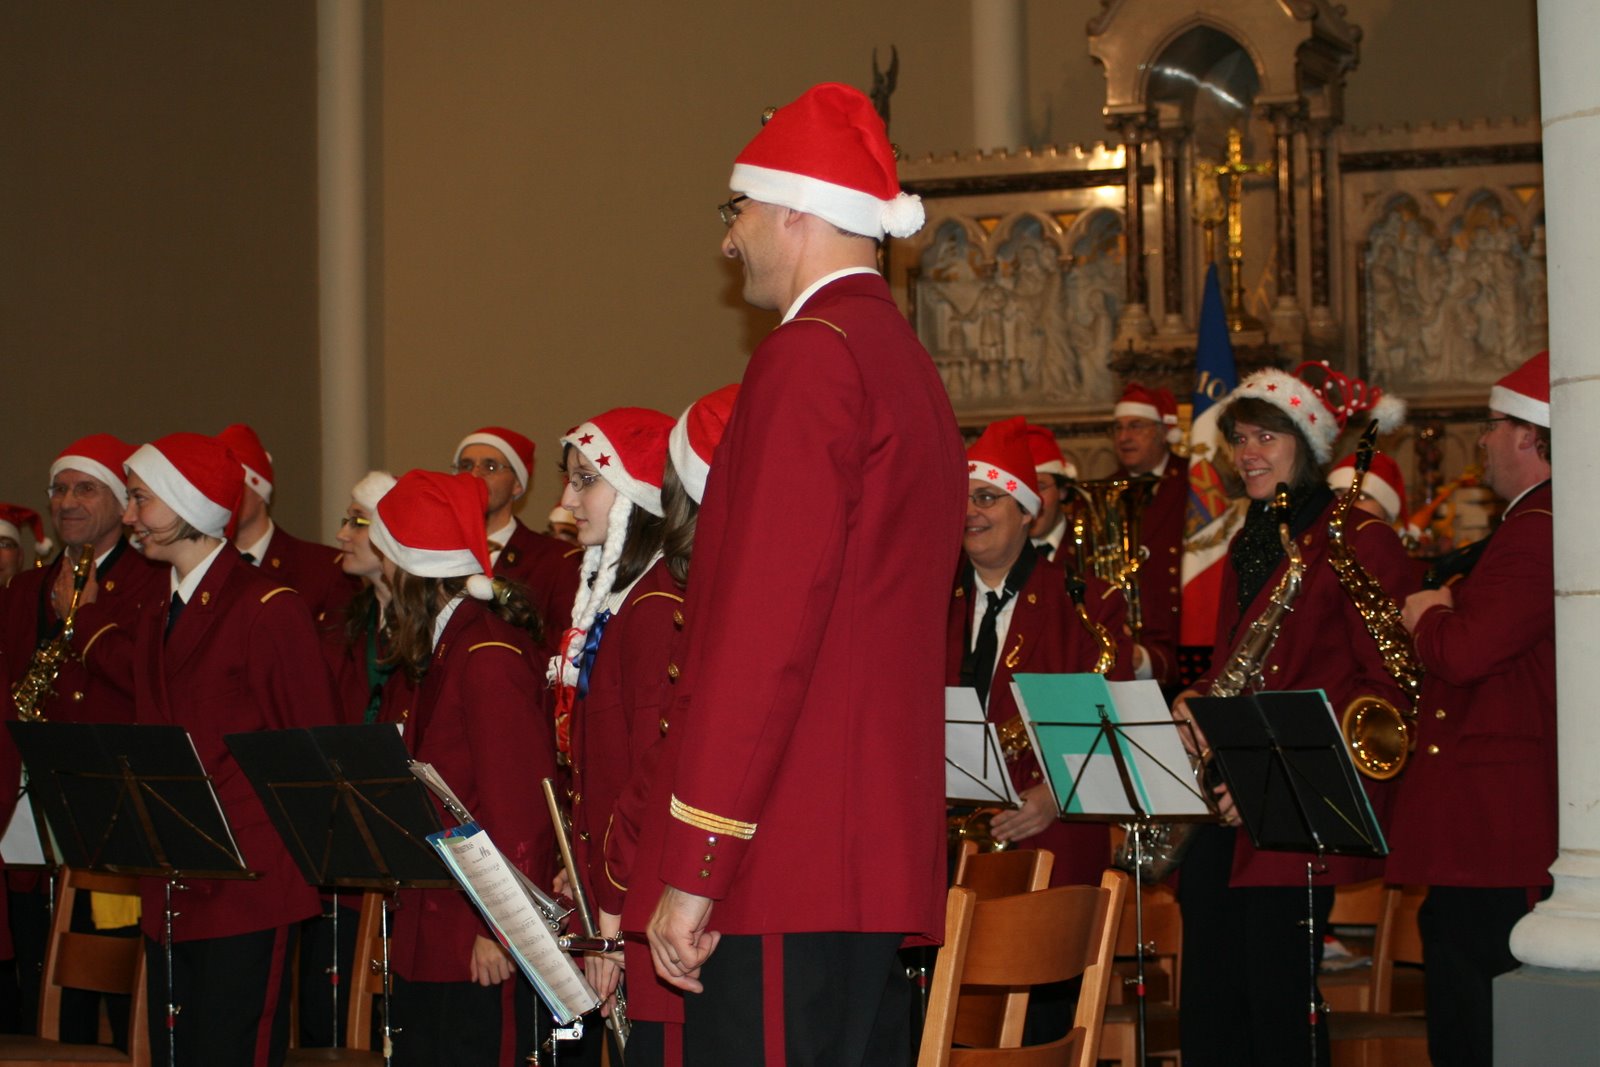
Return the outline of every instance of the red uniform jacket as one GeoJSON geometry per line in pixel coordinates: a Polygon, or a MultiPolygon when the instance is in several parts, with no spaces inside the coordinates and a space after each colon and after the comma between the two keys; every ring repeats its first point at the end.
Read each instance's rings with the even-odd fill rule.
{"type": "Polygon", "coordinates": [[[340,565],[341,551],[336,548],[295,538],[276,523],[264,553],[257,565],[274,584],[285,584],[299,592],[320,630],[335,629],[343,625],[345,607],[360,588],[359,580],[344,573],[340,565]]]}
{"type": "MultiPolygon", "coordinates": [[[[1023,673],[1074,673],[1091,671],[1102,649],[1084,625],[1065,587],[1066,574],[1056,563],[1040,560],[1019,592],[1003,647],[998,654],[987,707],[988,721],[1000,724],[1019,714],[1011,688],[1012,675],[1023,673]]],[[[1109,824],[1056,821],[1036,836],[1019,841],[1018,847],[1047,849],[1054,854],[1051,885],[1097,884],[1110,859],[1109,824]]],[[[945,683],[960,685],[961,666],[973,629],[972,569],[964,565],[949,604],[945,683]]],[[[1122,634],[1126,619],[1126,602],[1117,590],[1089,576],[1085,604],[1093,619],[1115,637],[1122,634]]],[[[1044,782],[1043,772],[1031,751],[1010,766],[1012,782],[1019,792],[1044,782]]],[[[1122,641],[1109,679],[1132,678],[1129,645],[1122,641]]]]}
{"type": "MultiPolygon", "coordinates": [[[[230,733],[327,725],[336,721],[333,690],[319,652],[316,631],[301,597],[244,562],[231,544],[223,547],[165,640],[167,601],[152,601],[140,615],[134,661],[137,722],[142,724],[179,725],[189,731],[202,764],[209,772],[246,864],[263,875],[258,881],[190,879],[175,901],[174,941],[215,938],[268,929],[306,918],[318,912],[317,893],[302,879],[249,782],[228,751],[223,738],[230,733]]],[[[143,928],[148,936],[160,940],[163,915],[163,881],[143,879],[143,928]]]]}
{"type": "MultiPolygon", "coordinates": [[[[1275,643],[1262,668],[1267,691],[1324,690],[1336,716],[1358,695],[1378,695],[1403,710],[1409,702],[1385,669],[1375,643],[1327,558],[1327,526],[1332,504],[1297,539],[1306,570],[1301,593],[1283,622],[1275,643]]],[[[1347,518],[1346,541],[1357,560],[1391,594],[1402,598],[1416,587],[1409,561],[1393,529],[1381,520],[1354,509],[1347,518]]],[[[1268,606],[1271,594],[1288,566],[1282,560],[1244,614],[1237,609],[1238,576],[1230,553],[1223,573],[1217,631],[1211,669],[1194,686],[1206,693],[1253,620],[1268,606]]],[[[1308,854],[1256,851],[1243,830],[1238,835],[1231,884],[1235,886],[1304,886],[1308,854]]],[[[1330,856],[1326,861],[1328,873],[1317,877],[1318,884],[1338,884],[1374,878],[1382,873],[1382,861],[1330,856]]],[[[1386,823],[1394,784],[1361,779],[1381,825],[1386,823]]]]}
{"type": "Polygon", "coordinates": [[[573,821],[577,836],[576,849],[584,870],[585,884],[596,907],[620,916],[631,874],[637,833],[631,826],[613,836],[615,812],[632,779],[644,766],[647,754],[660,743],[672,693],[672,659],[678,644],[684,596],[660,559],[630,590],[620,610],[608,621],[591,671],[587,696],[576,704],[572,719],[573,821]]]}
{"type": "MultiPolygon", "coordinates": [[[[1140,517],[1140,541],[1148,550],[1148,556],[1138,574],[1142,620],[1141,641],[1150,657],[1153,676],[1163,687],[1174,686],[1178,680],[1177,648],[1180,634],[1181,576],[1184,531],[1189,487],[1186,461],[1174,455],[1169,455],[1167,464],[1152,498],[1140,517]]],[[[1119,471],[1119,478],[1128,476],[1127,471],[1119,471]]]]}
{"type": "Polygon", "coordinates": [[[1425,673],[1417,747],[1401,777],[1387,870],[1389,881],[1471,887],[1519,887],[1551,884],[1548,871],[1558,852],[1557,738],[1551,488],[1548,482],[1530,492],[1509,510],[1472,571],[1453,586],[1454,608],[1435,607],[1420,617],[1414,637],[1425,673]]]}
{"type": "Polygon", "coordinates": [[[515,581],[524,586],[540,618],[547,654],[555,655],[563,632],[571,625],[571,616],[580,578],[583,549],[532,530],[518,520],[513,533],[494,564],[494,576],[515,581]]]}
{"type": "MultiPolygon", "coordinates": [[[[754,353],[712,472],[698,525],[683,676],[638,863],[677,888],[716,899],[711,926],[733,934],[839,931],[913,933],[938,939],[944,911],[942,643],[948,584],[957,556],[967,480],[963,447],[943,384],[879,276],[837,278],[810,296],[794,320],[776,329],[754,353]]],[[[624,923],[641,930],[656,901],[636,874],[624,923]]]]}
{"type": "MultiPolygon", "coordinates": [[[[447,623],[410,709],[402,708],[405,741],[414,758],[432,764],[509,861],[540,885],[548,887],[553,875],[554,835],[540,781],[555,774],[554,743],[549,720],[537,698],[544,687],[543,662],[527,633],[504,622],[476,600],[463,599],[447,623]]],[[[470,980],[470,958],[476,936],[494,936],[465,894],[455,889],[403,890],[394,923],[391,961],[396,972],[411,982],[464,982],[470,980]]],[[[403,699],[413,691],[401,683],[385,693],[403,699]]],[[[441,818],[447,827],[454,822],[440,807],[441,818]]]]}

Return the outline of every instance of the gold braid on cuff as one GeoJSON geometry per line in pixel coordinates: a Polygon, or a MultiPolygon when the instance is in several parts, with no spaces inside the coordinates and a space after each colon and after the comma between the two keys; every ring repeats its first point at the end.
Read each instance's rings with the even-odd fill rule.
{"type": "Polygon", "coordinates": [[[674,795],[671,800],[670,812],[672,816],[680,821],[709,833],[734,837],[743,840],[750,840],[756,832],[757,824],[727,818],[687,805],[674,795]]]}

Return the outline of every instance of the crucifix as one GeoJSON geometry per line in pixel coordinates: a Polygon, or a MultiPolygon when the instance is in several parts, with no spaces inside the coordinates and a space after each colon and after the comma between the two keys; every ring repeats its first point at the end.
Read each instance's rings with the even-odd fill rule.
{"type": "Polygon", "coordinates": [[[1274,164],[1270,161],[1248,164],[1243,157],[1241,132],[1237,127],[1229,129],[1226,158],[1220,163],[1203,163],[1198,166],[1196,178],[1195,217],[1205,228],[1206,254],[1207,263],[1215,260],[1215,226],[1226,221],[1229,280],[1227,319],[1231,332],[1259,328],[1260,324],[1246,314],[1244,309],[1242,203],[1243,182],[1246,175],[1263,175],[1274,173],[1274,164]],[[1220,180],[1224,194],[1219,203],[1212,180],[1220,180]]]}

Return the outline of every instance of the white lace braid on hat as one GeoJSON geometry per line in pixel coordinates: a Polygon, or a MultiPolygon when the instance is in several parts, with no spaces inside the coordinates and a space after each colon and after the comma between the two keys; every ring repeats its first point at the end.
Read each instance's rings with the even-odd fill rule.
{"type": "Polygon", "coordinates": [[[603,545],[589,546],[585,552],[578,591],[574,601],[571,626],[564,637],[560,652],[550,660],[547,676],[549,682],[573,686],[577,684],[579,673],[577,664],[595,617],[604,606],[612,593],[621,554],[626,541],[628,527],[634,504],[618,492],[609,513],[606,539],[603,545]]]}

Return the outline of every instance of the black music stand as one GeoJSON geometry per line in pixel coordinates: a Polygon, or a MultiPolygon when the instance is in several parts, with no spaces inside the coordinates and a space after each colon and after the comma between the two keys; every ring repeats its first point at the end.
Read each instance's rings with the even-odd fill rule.
{"type": "Polygon", "coordinates": [[[172,962],[172,891],[185,878],[254,879],[235,842],[211,783],[186,730],[177,726],[27,722],[9,722],[8,726],[25,763],[38,809],[42,809],[63,862],[69,866],[162,878],[165,884],[164,935],[168,997],[168,1062],[175,1062],[174,1028],[178,1007],[174,1001],[172,962]]]}
{"type": "Polygon", "coordinates": [[[1218,767],[1254,846],[1259,850],[1315,853],[1307,863],[1307,922],[1311,1063],[1317,1061],[1317,1031],[1322,1019],[1317,994],[1317,950],[1313,885],[1322,857],[1329,854],[1377,858],[1388,855],[1388,847],[1352,761],[1331,706],[1322,690],[1259,693],[1233,697],[1190,697],[1187,703],[1209,744],[1218,767]]]}
{"type": "MultiPolygon", "coordinates": [[[[457,884],[426,838],[442,828],[427,788],[408,770],[409,755],[398,730],[390,723],[230,734],[224,740],[249,780],[306,881],[313,886],[370,888],[381,891],[385,1049],[390,1045],[387,894],[399,888],[455,888],[457,884]]],[[[333,972],[335,1045],[339,1031],[337,926],[333,972]]]]}

